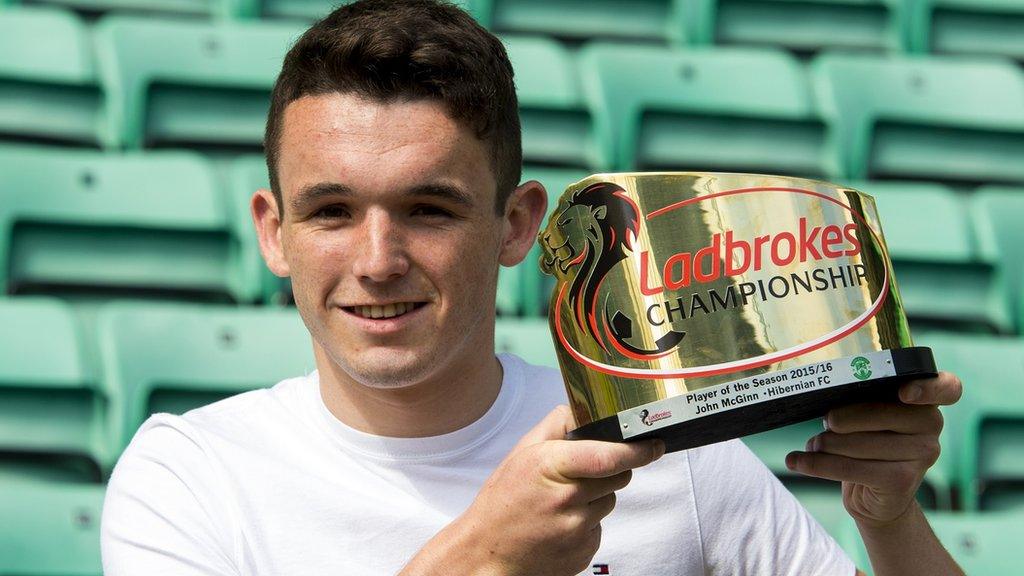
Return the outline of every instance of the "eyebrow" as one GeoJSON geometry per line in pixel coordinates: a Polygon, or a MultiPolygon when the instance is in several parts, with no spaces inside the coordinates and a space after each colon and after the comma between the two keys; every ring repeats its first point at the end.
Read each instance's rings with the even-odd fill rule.
{"type": "MultiPolygon", "coordinates": [[[[328,182],[320,182],[302,188],[290,203],[294,212],[301,212],[304,207],[315,203],[325,197],[337,197],[344,198],[356,195],[351,188],[343,184],[328,182]]],[[[463,190],[453,185],[437,183],[415,186],[404,193],[408,197],[428,197],[446,200],[467,208],[471,208],[475,205],[472,196],[463,190]]]]}
{"type": "Polygon", "coordinates": [[[322,182],[303,187],[299,192],[292,200],[290,204],[294,212],[301,212],[304,207],[313,203],[325,197],[349,197],[353,195],[353,191],[348,187],[340,183],[322,182]]]}
{"type": "Polygon", "coordinates": [[[448,201],[470,209],[474,206],[474,201],[472,196],[458,187],[447,184],[427,184],[412,188],[406,194],[407,196],[422,197],[430,197],[448,201]]]}

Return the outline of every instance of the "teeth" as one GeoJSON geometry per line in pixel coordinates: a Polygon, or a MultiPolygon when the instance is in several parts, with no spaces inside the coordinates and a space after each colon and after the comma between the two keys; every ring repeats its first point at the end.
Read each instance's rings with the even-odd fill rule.
{"type": "Polygon", "coordinates": [[[378,319],[386,319],[402,315],[414,309],[416,304],[409,302],[403,302],[401,303],[391,304],[380,306],[376,305],[366,306],[355,306],[352,308],[357,315],[367,318],[378,319]]]}

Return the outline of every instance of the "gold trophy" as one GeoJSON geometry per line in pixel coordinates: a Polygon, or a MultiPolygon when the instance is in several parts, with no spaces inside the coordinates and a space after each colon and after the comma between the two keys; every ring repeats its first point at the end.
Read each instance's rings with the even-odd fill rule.
{"type": "Polygon", "coordinates": [[[556,278],[549,317],[557,354],[578,428],[569,437],[619,441],[656,437],[664,440],[670,452],[751,434],[823,415],[832,407],[855,402],[895,399],[899,381],[937,373],[930,349],[913,346],[873,198],[855,190],[820,181],[767,175],[689,172],[597,174],[569,186],[540,238],[542,270],[556,278]]]}

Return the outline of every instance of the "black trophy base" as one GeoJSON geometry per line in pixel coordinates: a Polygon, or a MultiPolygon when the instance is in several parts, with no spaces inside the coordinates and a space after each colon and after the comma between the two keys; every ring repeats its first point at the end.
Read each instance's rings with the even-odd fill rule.
{"type": "MultiPolygon", "coordinates": [[[[823,417],[829,410],[845,405],[866,402],[897,402],[899,384],[912,379],[935,376],[937,371],[931,349],[926,347],[912,347],[891,350],[896,376],[866,380],[745,406],[683,422],[631,437],[628,442],[657,438],[665,442],[667,452],[684,450],[758,433],[815,418],[823,417]]],[[[611,416],[577,428],[568,434],[567,439],[585,439],[623,442],[618,416],[611,416]]]]}

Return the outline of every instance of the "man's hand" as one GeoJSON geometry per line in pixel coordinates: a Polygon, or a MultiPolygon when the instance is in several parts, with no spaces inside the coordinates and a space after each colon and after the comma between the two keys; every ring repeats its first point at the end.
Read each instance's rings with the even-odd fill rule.
{"type": "Polygon", "coordinates": [[[587,569],[602,539],[600,521],[615,507],[615,492],[629,484],[632,469],[651,463],[664,455],[664,444],[660,441],[621,443],[564,440],[565,435],[574,425],[570,410],[560,405],[523,438],[488,479],[467,511],[427,544],[401,574],[465,573],[495,575],[573,575],[587,569]]]}
{"type": "Polygon", "coordinates": [[[843,501],[847,510],[862,527],[878,527],[893,523],[914,508],[915,495],[927,470],[936,460],[940,454],[939,437],[944,421],[937,406],[954,404],[962,394],[961,380],[949,372],[941,372],[937,377],[905,383],[899,390],[899,402],[850,405],[830,411],[825,418],[826,431],[811,438],[803,452],[791,452],[786,459],[787,468],[804,474],[842,482],[843,501]]]}

